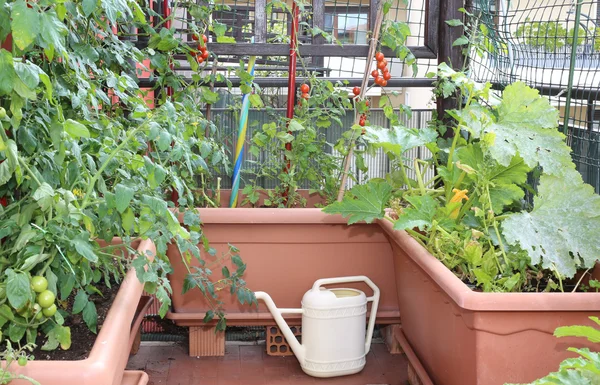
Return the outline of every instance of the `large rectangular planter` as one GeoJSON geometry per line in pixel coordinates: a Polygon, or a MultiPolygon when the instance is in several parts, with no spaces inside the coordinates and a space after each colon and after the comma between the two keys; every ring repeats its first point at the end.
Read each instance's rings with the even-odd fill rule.
{"type": "MultiPolygon", "coordinates": [[[[217,252],[215,258],[204,254],[209,263],[227,251],[229,244],[235,245],[247,267],[244,277],[248,288],[254,291],[264,291],[270,294],[278,307],[287,308],[300,308],[302,297],[317,279],[322,278],[361,275],[367,275],[381,290],[378,318],[378,323],[399,323],[399,314],[391,246],[380,226],[361,224],[348,226],[347,221],[340,216],[327,215],[316,209],[223,208],[219,209],[198,209],[204,233],[217,252]]],[[[182,295],[183,280],[188,273],[177,247],[171,245],[167,251],[174,270],[170,277],[173,290],[172,300],[173,308],[167,317],[184,326],[201,326],[206,311],[210,309],[200,290],[196,289],[182,295]]],[[[274,325],[271,315],[262,303],[259,307],[240,304],[224,289],[220,294],[229,325],[274,325]]],[[[220,276],[220,267],[216,264],[211,267],[217,280],[220,276]]],[[[370,294],[369,288],[363,284],[351,285],[370,294]]],[[[300,314],[289,314],[287,320],[300,320],[300,314]]],[[[228,261],[226,265],[233,269],[228,261]]]]}
{"type": "MultiPolygon", "coordinates": [[[[25,367],[20,367],[15,364],[9,369],[13,372],[27,376],[44,385],[145,385],[148,381],[148,376],[143,372],[125,370],[133,343],[149,302],[149,297],[142,298],[143,289],[144,285],[140,282],[133,267],[122,282],[116,297],[106,317],[91,351],[87,359],[76,361],[63,361],[37,360],[29,362],[25,367]]],[[[139,253],[155,255],[156,251],[154,244],[149,239],[139,242],[138,249],[139,253]]],[[[10,384],[19,385],[30,385],[30,381],[16,380],[10,384]]],[[[73,334],[73,344],[77,344],[77,336],[73,334]]]]}
{"type": "Polygon", "coordinates": [[[573,355],[565,351],[568,346],[587,346],[593,349],[593,344],[574,338],[554,338],[553,333],[558,326],[581,324],[590,324],[589,315],[600,316],[600,293],[485,293],[472,291],[448,269],[405,232],[394,231],[388,221],[379,221],[379,225],[387,232],[393,252],[395,274],[402,327],[408,341],[435,385],[497,385],[529,382],[557,370],[560,361],[573,355]]]}

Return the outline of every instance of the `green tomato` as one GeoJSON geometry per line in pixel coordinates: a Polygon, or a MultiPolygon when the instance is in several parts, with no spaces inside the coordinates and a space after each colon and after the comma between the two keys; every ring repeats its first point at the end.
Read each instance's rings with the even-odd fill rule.
{"type": "Polygon", "coordinates": [[[27,363],[27,358],[23,356],[20,356],[18,359],[18,365],[22,367],[26,365],[27,363]]]}
{"type": "Polygon", "coordinates": [[[33,307],[33,312],[35,315],[35,319],[37,320],[41,320],[43,316],[41,306],[37,303],[35,303],[33,307]]]}
{"type": "Polygon", "coordinates": [[[55,297],[54,293],[49,290],[45,290],[39,294],[37,298],[37,302],[41,307],[45,309],[50,307],[54,303],[55,299],[55,297]]]}
{"type": "Polygon", "coordinates": [[[57,309],[56,305],[54,304],[51,305],[51,306],[42,310],[43,315],[49,318],[50,317],[51,317],[56,313],[57,309]]]}
{"type": "Polygon", "coordinates": [[[45,277],[39,276],[34,276],[32,279],[32,286],[35,292],[37,293],[41,293],[48,289],[48,282],[45,277]]]}
{"type": "Polygon", "coordinates": [[[2,107],[0,107],[0,119],[4,119],[5,118],[7,114],[6,115],[6,110],[2,107]]]}

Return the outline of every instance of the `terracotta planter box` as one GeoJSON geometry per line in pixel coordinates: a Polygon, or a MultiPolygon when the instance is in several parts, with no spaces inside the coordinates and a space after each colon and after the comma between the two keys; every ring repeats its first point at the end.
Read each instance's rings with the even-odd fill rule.
{"type": "MultiPolygon", "coordinates": [[[[87,359],[78,361],[48,361],[36,360],[28,363],[25,367],[11,366],[11,371],[33,378],[43,385],[144,385],[148,383],[148,375],[140,371],[126,371],[125,369],[133,343],[147,307],[150,303],[149,297],[142,297],[143,285],[138,279],[133,268],[127,274],[107,315],[92,349],[87,359]]],[[[149,240],[139,242],[138,250],[144,253],[149,252],[154,256],[156,252],[153,242],[149,240]]],[[[16,385],[30,385],[29,381],[17,380],[10,383],[16,385]]],[[[77,344],[77,336],[73,335],[73,344],[77,344]]]]}
{"type": "Polygon", "coordinates": [[[507,382],[516,383],[530,382],[558,369],[559,363],[564,359],[573,356],[566,352],[568,346],[587,346],[592,348],[593,344],[585,344],[582,339],[553,337],[554,329],[560,326],[590,323],[588,316],[600,314],[600,293],[484,293],[472,291],[441,263],[405,232],[394,231],[388,221],[379,221],[380,225],[388,234],[393,252],[395,274],[403,331],[411,347],[434,383],[438,385],[501,385],[507,382]]]}
{"type": "MultiPolygon", "coordinates": [[[[203,230],[212,245],[217,251],[217,256],[228,250],[228,244],[236,245],[247,267],[244,277],[248,288],[254,291],[264,291],[271,295],[276,305],[281,308],[299,308],[305,292],[311,288],[314,281],[320,278],[361,275],[367,275],[381,290],[378,318],[379,323],[399,323],[398,301],[393,266],[392,250],[384,232],[379,226],[360,224],[348,226],[342,217],[324,214],[318,209],[219,208],[197,210],[204,225],[203,230]]],[[[196,288],[182,296],[182,285],[187,272],[176,247],[170,246],[167,253],[175,271],[170,277],[173,290],[172,300],[173,308],[167,317],[184,326],[202,326],[205,312],[210,309],[200,291],[196,288]]],[[[262,303],[259,308],[240,304],[224,290],[220,294],[223,301],[229,325],[274,325],[271,315],[262,303]]],[[[301,317],[297,314],[289,314],[286,319],[299,322],[301,317]]],[[[370,294],[368,286],[359,284],[353,286],[370,294]]],[[[220,278],[220,267],[212,269],[216,278],[220,278]]]]}

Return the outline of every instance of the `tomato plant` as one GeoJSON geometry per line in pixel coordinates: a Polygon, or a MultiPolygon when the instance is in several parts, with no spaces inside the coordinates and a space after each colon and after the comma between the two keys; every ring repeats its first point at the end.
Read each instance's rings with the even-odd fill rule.
{"type": "MultiPolygon", "coordinates": [[[[166,256],[167,246],[172,243],[179,247],[186,265],[191,258],[202,260],[202,253],[215,253],[202,233],[195,207],[215,204],[203,190],[213,185],[212,171],[228,166],[223,145],[208,134],[216,129],[203,115],[197,105],[215,103],[219,96],[207,86],[211,81],[223,80],[221,75],[202,76],[191,48],[177,39],[175,28],[154,28],[143,15],[149,12],[134,1],[86,3],[66,3],[59,1],[29,2],[12,0],[0,2],[0,42],[12,33],[13,49],[0,49],[0,192],[3,198],[0,217],[0,331],[6,340],[26,346],[41,343],[44,350],[67,349],[71,346],[70,330],[65,324],[65,315],[81,313],[84,321],[92,331],[97,331],[97,313],[93,298],[100,294],[103,286],[118,284],[128,268],[135,268],[147,291],[156,295],[161,303],[160,313],[164,315],[169,308],[171,288],[167,276],[171,269],[166,256]],[[150,109],[136,80],[140,69],[152,69],[156,85],[152,90],[157,108],[150,109]],[[194,72],[191,84],[186,83],[171,64],[172,55],[185,56],[194,72]],[[158,254],[152,263],[146,255],[136,255],[135,238],[150,238],[155,242],[158,254]],[[140,33],[148,38],[148,48],[139,48],[123,37],[125,25],[135,25],[140,33]],[[123,245],[111,245],[112,237],[121,237],[123,245]],[[198,189],[197,176],[204,179],[203,189],[198,189]],[[177,203],[170,200],[172,191],[177,192],[177,203]],[[151,68],[144,66],[147,58],[151,68]]],[[[253,297],[240,278],[245,268],[236,252],[227,255],[236,260],[238,269],[219,285],[229,286],[242,302],[253,302],[253,297]]],[[[189,25],[197,33],[205,56],[207,39],[199,37],[209,26],[210,6],[193,6],[196,19],[189,25]]],[[[209,269],[190,272],[191,287],[213,286],[209,269]]],[[[222,325],[226,324],[215,294],[205,293],[222,325]]]]}

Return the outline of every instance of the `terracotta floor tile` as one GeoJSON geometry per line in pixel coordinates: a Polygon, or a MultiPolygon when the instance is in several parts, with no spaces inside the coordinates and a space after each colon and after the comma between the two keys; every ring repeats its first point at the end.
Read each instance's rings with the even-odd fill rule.
{"type": "Polygon", "coordinates": [[[196,377],[192,377],[190,381],[190,385],[218,385],[218,378],[216,377],[210,377],[198,376],[196,377]]]}
{"type": "Polygon", "coordinates": [[[407,385],[407,361],[404,355],[390,355],[384,345],[374,344],[367,358],[367,363],[364,370],[356,375],[324,379],[314,378],[304,374],[297,359],[293,356],[275,357],[266,355],[262,345],[226,345],[226,353],[224,357],[188,357],[186,346],[159,347],[153,346],[142,346],[138,354],[131,357],[128,367],[134,369],[146,368],[146,372],[150,375],[150,385],[306,385],[310,384],[325,385],[407,385]]]}

